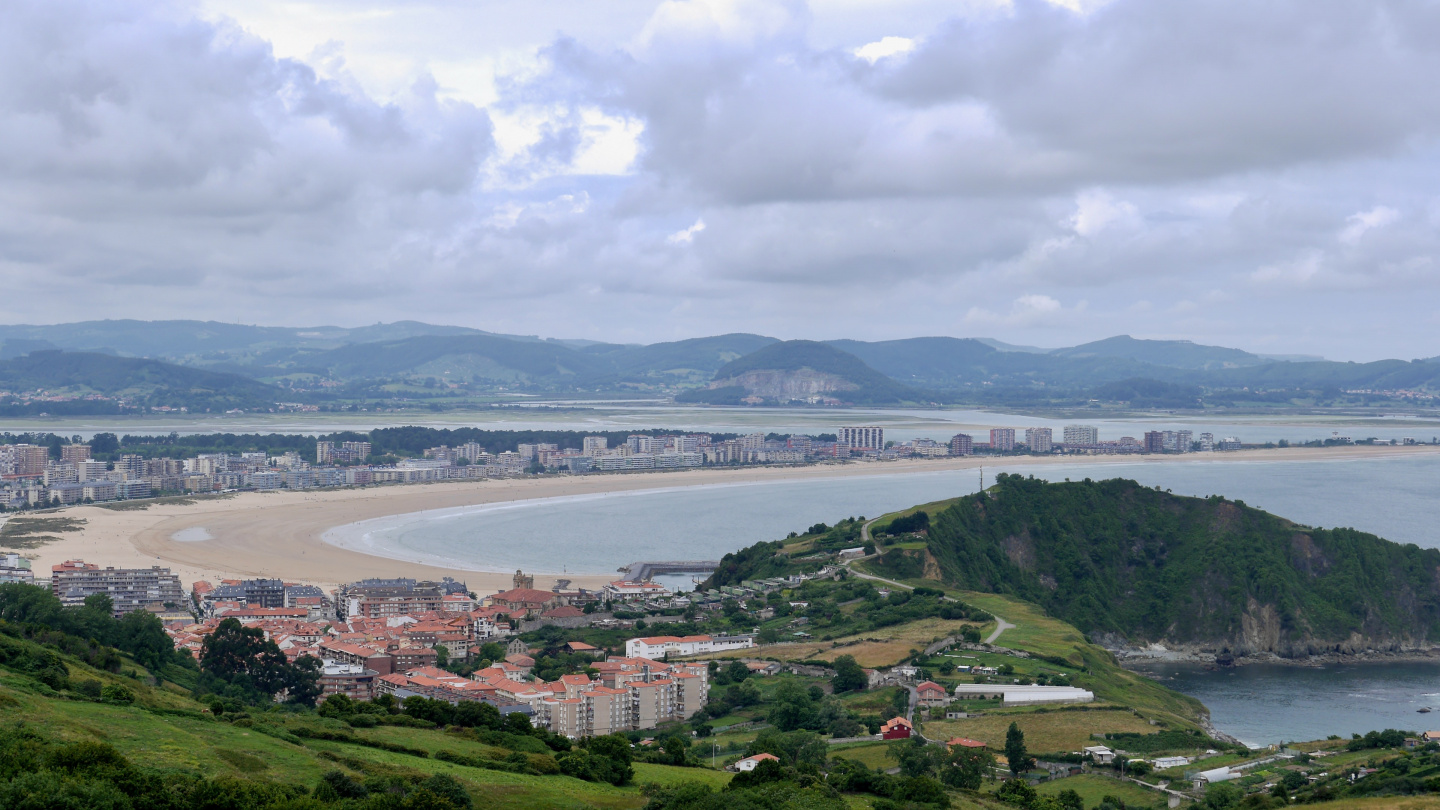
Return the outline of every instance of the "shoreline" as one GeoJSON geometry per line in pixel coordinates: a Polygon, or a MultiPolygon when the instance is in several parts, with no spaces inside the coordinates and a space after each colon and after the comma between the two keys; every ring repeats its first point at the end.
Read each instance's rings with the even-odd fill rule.
{"type": "MultiPolygon", "coordinates": [[[[1286,448],[1157,456],[1031,456],[847,462],[788,467],[703,468],[663,472],[457,481],[344,489],[246,492],[184,504],[168,503],[120,510],[97,506],[80,506],[43,514],[85,519],[84,528],[33,549],[20,550],[39,575],[61,561],[78,558],[104,566],[131,567],[163,566],[175,571],[186,585],[199,578],[208,580],[271,577],[329,587],[369,577],[457,578],[479,593],[510,588],[511,574],[459,569],[369,554],[325,542],[324,534],[355,523],[416,513],[541,499],[720,485],[750,485],[793,480],[885,476],[1002,466],[1062,468],[1068,464],[1249,463],[1410,458],[1440,454],[1440,448],[1421,446],[1353,446],[1329,448],[1286,448]]],[[[536,576],[536,588],[546,588],[562,577],[578,587],[597,588],[616,575],[529,571],[536,576]]]]}

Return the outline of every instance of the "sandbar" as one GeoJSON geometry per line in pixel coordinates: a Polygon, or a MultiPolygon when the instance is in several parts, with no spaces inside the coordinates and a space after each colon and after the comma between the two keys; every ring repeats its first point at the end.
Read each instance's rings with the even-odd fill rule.
{"type": "MultiPolygon", "coordinates": [[[[143,508],[70,507],[63,514],[87,521],[82,529],[24,553],[40,578],[47,576],[51,566],[72,558],[114,567],[165,566],[175,571],[186,585],[196,580],[272,577],[329,587],[369,577],[410,577],[433,580],[447,575],[466,581],[476,592],[489,593],[511,587],[509,574],[458,570],[370,555],[324,543],[321,535],[336,526],[393,515],[500,502],[686,486],[897,474],[995,466],[1119,463],[1223,463],[1395,458],[1440,454],[1440,448],[1422,445],[1271,449],[1177,455],[976,457],[835,463],[787,467],[704,468],[688,470],[443,482],[344,489],[252,492],[198,499],[188,504],[160,503],[143,508]]],[[[579,587],[597,587],[611,577],[536,571],[535,587],[548,589],[561,576],[579,587]]]]}

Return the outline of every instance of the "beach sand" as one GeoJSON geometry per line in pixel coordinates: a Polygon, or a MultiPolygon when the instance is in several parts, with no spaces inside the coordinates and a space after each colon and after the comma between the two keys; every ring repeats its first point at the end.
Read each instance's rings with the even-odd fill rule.
{"type": "MultiPolygon", "coordinates": [[[[344,549],[323,542],[322,535],[331,528],[356,521],[427,510],[530,499],[674,487],[832,477],[886,475],[1003,465],[1086,463],[1219,463],[1409,457],[1440,452],[1436,447],[1351,446],[1319,449],[1297,448],[1160,456],[1102,456],[967,458],[837,463],[795,467],[748,467],[640,473],[445,482],[333,490],[249,492],[222,497],[205,497],[188,504],[162,504],[117,510],[98,506],[71,507],[60,514],[87,521],[82,530],[22,553],[31,560],[38,578],[47,577],[51,566],[72,558],[114,567],[166,566],[177,572],[186,585],[198,579],[273,577],[327,587],[368,577],[456,578],[468,582],[472,590],[486,594],[511,587],[510,574],[456,570],[389,559],[344,549]]],[[[560,575],[581,587],[596,587],[612,577],[535,572],[535,587],[548,589],[560,575]]]]}

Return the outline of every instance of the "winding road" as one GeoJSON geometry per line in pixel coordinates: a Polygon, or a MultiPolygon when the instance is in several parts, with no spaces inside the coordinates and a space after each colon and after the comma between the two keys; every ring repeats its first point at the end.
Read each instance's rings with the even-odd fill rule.
{"type": "MultiPolygon", "coordinates": [[[[847,561],[842,564],[854,575],[860,578],[884,583],[896,587],[913,591],[914,586],[862,572],[851,568],[851,563],[870,559],[879,555],[877,554],[847,561]]],[[[993,644],[1005,630],[1013,629],[1017,626],[992,613],[997,623],[997,627],[985,640],[985,644],[993,644]]],[[[870,528],[872,524],[881,518],[874,518],[861,525],[861,541],[868,546],[872,543],[870,528]]],[[[959,601],[945,595],[942,599],[946,601],[959,601]]]]}

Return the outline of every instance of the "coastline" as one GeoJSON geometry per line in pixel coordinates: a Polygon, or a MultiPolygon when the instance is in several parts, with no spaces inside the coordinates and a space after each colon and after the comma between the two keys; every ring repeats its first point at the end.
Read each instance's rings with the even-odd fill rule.
{"type": "MultiPolygon", "coordinates": [[[[886,476],[992,466],[1063,467],[1067,464],[1213,463],[1218,464],[1405,458],[1440,453],[1440,449],[1424,445],[1270,449],[1169,456],[1064,456],[974,457],[876,462],[861,461],[789,467],[704,468],[663,472],[457,481],[345,489],[247,492],[185,504],[159,504],[118,510],[99,506],[72,507],[57,514],[86,520],[83,529],[24,552],[40,577],[53,565],[75,557],[104,566],[128,567],[163,566],[173,569],[187,585],[197,579],[276,577],[328,587],[364,578],[402,576],[429,579],[451,576],[465,581],[478,593],[510,588],[511,574],[457,569],[373,555],[327,543],[322,537],[333,529],[358,522],[419,512],[539,499],[686,487],[864,476],[886,476]]],[[[536,575],[536,587],[547,588],[559,577],[591,589],[614,577],[527,570],[536,575]]]]}

